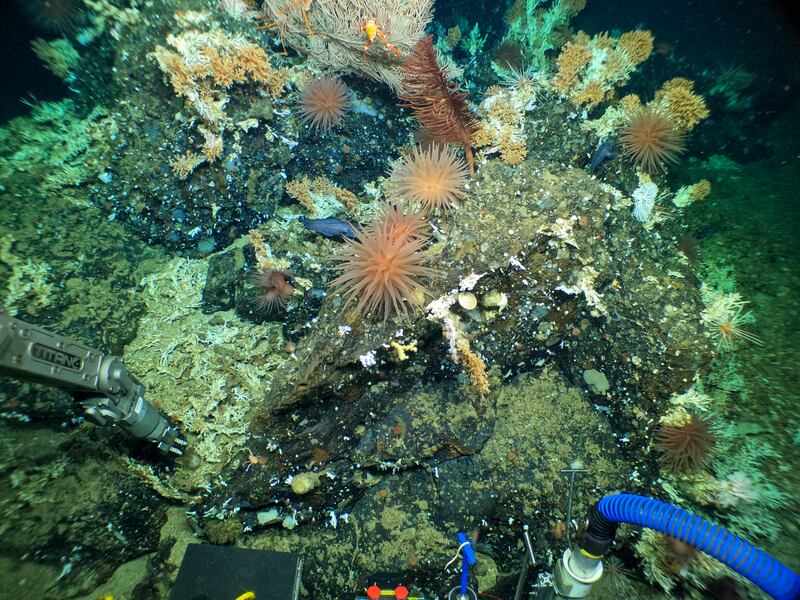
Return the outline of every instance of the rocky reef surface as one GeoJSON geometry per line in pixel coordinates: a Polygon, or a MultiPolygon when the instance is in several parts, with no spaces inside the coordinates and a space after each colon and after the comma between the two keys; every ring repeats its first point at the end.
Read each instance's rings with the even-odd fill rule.
{"type": "Polygon", "coordinates": [[[290,549],[319,548],[312,568],[319,571],[313,593],[331,597],[343,582],[332,575],[364,535],[366,549],[351,561],[350,576],[402,567],[434,584],[454,531],[478,529],[496,551],[498,572],[514,570],[522,525],[535,523],[541,552],[563,533],[565,480],[559,471],[578,462],[590,471],[577,481],[576,510],[584,511],[601,490],[648,488],[657,473],[640,458],[648,451],[650,432],[671,393],[684,389],[712,355],[697,314],[702,310],[695,278],[675,248],[646,233],[630,214],[630,200],[576,168],[530,160],[512,168],[496,160],[483,165],[460,209],[435,222],[433,301],[409,322],[369,323],[340,308],[338,298],[326,297],[313,321],[303,324],[291,357],[271,373],[272,387],[251,412],[251,450],[264,458],[255,465],[240,460],[222,471],[226,485],[206,497],[198,514],[231,521],[275,539],[275,525],[297,529],[285,542],[290,549]],[[485,373],[476,373],[465,352],[479,353],[485,373]],[[485,376],[489,394],[475,390],[485,376]]]}
{"type": "MultiPolygon", "coordinates": [[[[492,148],[477,153],[477,168],[456,208],[431,217],[426,298],[409,319],[359,315],[328,288],[343,241],[322,238],[304,226],[299,217],[328,216],[366,224],[385,202],[386,170],[411,138],[414,121],[384,86],[349,76],[354,108],[343,127],[315,134],[295,117],[298,89],[320,72],[319,66],[281,48],[280,35],[255,20],[187,0],[123,9],[110,2],[94,3],[94,37],[64,72],[81,94],[60,103],[44,103],[4,127],[0,136],[0,272],[3,303],[16,315],[122,355],[156,407],[180,424],[190,443],[186,456],[174,461],[155,456],[113,430],[86,424],[69,396],[21,381],[2,382],[0,562],[13,592],[72,598],[118,590],[122,598],[165,598],[187,544],[199,541],[296,552],[307,557],[303,593],[321,600],[360,590],[375,572],[399,573],[428,595],[438,593],[457,532],[478,533],[480,590],[507,589],[517,578],[523,528],[533,533],[536,552],[548,563],[576,532],[566,515],[569,488],[564,469],[576,469],[573,515],[577,521],[599,497],[614,490],[677,495],[653,446],[653,433],[678,398],[711,370],[717,349],[704,317],[707,301],[694,267],[675,242],[683,230],[678,218],[639,219],[632,199],[643,178],[617,155],[597,178],[584,169],[598,140],[568,99],[541,88],[515,109],[523,135],[514,160],[492,148]],[[213,45],[219,33],[240,52],[263,48],[269,69],[233,80],[193,82],[217,102],[220,114],[186,95],[181,51],[197,36],[213,45]],[[261,311],[254,299],[252,276],[265,263],[291,274],[293,293],[281,310],[261,311]]],[[[729,469],[682,480],[689,500],[707,509],[729,469]]],[[[676,574],[666,561],[651,579],[668,588],[676,574]]],[[[634,533],[620,542],[627,563],[634,564],[634,533]]],[[[657,176],[662,210],[670,195],[665,178],[657,176]]],[[[475,62],[483,80],[497,80],[487,62],[475,62]]],[[[704,390],[729,390],[713,380],[704,390]]],[[[521,87],[492,94],[521,95],[521,87]]],[[[720,575],[709,569],[697,581],[720,575]]]]}

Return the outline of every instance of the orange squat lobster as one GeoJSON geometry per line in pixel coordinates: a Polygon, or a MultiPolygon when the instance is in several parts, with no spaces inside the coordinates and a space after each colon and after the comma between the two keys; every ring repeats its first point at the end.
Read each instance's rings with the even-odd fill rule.
{"type": "Polygon", "coordinates": [[[364,54],[363,52],[364,62],[366,62],[366,55],[368,50],[376,38],[383,42],[388,49],[398,57],[402,56],[400,52],[389,42],[384,31],[386,31],[387,24],[379,25],[376,19],[361,19],[360,26],[361,31],[365,33],[367,37],[367,43],[363,46],[364,54]]]}
{"type": "Polygon", "coordinates": [[[300,11],[307,29],[310,35],[315,35],[310,25],[307,14],[310,9],[313,0],[291,0],[284,8],[277,12],[277,17],[282,17],[291,9],[300,6],[300,11]]]}

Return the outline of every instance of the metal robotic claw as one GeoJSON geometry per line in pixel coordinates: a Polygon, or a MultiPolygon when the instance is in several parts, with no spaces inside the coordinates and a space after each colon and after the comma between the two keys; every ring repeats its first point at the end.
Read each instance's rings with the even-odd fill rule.
{"type": "Polygon", "coordinates": [[[176,426],[164,417],[144,398],[146,388],[128,371],[121,358],[89,347],[73,340],[13,317],[0,306],[0,373],[43,383],[89,396],[81,401],[88,419],[99,425],[114,423],[133,437],[154,443],[161,453],[181,455],[187,443],[176,426]]]}

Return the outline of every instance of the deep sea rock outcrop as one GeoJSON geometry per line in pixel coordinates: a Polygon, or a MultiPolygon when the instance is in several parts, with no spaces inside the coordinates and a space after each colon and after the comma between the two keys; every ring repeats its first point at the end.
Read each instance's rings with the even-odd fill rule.
{"type": "MultiPolygon", "coordinates": [[[[435,577],[431,566],[448,551],[441,544],[458,530],[482,529],[487,541],[512,557],[522,520],[563,536],[565,486],[559,470],[573,464],[585,465],[589,472],[577,481],[576,510],[584,510],[600,493],[620,487],[647,488],[652,474],[640,458],[647,450],[650,431],[670,393],[684,389],[712,355],[699,320],[701,300],[685,259],[632,217],[629,199],[578,169],[530,159],[513,169],[495,160],[483,165],[460,208],[435,219],[432,266],[439,275],[428,282],[432,304],[407,322],[380,323],[341,309],[338,297],[327,296],[316,318],[300,329],[294,356],[278,367],[263,403],[252,405],[254,439],[268,440],[265,464],[246,471],[236,462],[222,472],[228,485],[205,498],[205,513],[222,518],[227,512],[223,501],[241,508],[237,516],[247,528],[259,531],[256,544],[276,544],[295,549],[320,547],[316,568],[322,574],[314,597],[333,597],[332,572],[342,548],[359,544],[366,527],[372,540],[385,539],[386,551],[350,559],[355,579],[398,560],[420,581],[435,577]],[[478,394],[463,364],[455,362],[448,337],[448,326],[486,363],[489,394],[478,394]],[[291,491],[291,475],[310,470],[319,474],[319,485],[301,497],[291,491]],[[257,515],[274,510],[299,533],[287,535],[263,526],[257,515]],[[590,369],[603,372],[609,389],[588,385],[582,374],[590,369]],[[471,311],[457,303],[458,289],[468,289],[478,301],[471,311]],[[396,549],[405,529],[387,522],[408,524],[414,543],[396,549]]],[[[495,563],[500,572],[513,570],[513,558],[503,558],[495,563]]]]}

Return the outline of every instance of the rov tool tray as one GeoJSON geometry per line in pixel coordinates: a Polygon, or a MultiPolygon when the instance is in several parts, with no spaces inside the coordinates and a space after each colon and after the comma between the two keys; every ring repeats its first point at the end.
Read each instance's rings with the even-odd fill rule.
{"type": "Polygon", "coordinates": [[[302,570],[302,560],[295,554],[199,544],[193,544],[188,546],[175,583],[170,595],[170,600],[196,600],[234,598],[245,592],[254,592],[258,600],[297,600],[302,570]]]}

